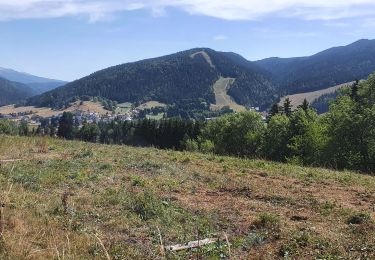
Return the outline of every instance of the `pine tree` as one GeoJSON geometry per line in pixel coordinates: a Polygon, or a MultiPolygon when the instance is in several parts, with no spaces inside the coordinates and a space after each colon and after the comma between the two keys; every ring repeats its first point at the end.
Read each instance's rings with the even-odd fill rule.
{"type": "Polygon", "coordinates": [[[57,136],[60,137],[70,140],[72,140],[74,137],[73,133],[74,129],[74,125],[73,114],[68,112],[64,112],[62,116],[59,121],[59,125],[58,129],[57,136]]]}
{"type": "Polygon", "coordinates": [[[360,101],[359,100],[358,89],[359,84],[359,80],[355,80],[357,81],[352,85],[351,91],[351,95],[350,95],[352,100],[356,102],[360,101]]]}
{"type": "Polygon", "coordinates": [[[275,103],[271,108],[271,109],[268,115],[267,121],[269,121],[271,118],[279,113],[279,107],[277,103],[275,103]]]}
{"type": "Polygon", "coordinates": [[[283,110],[284,114],[288,116],[289,117],[291,116],[292,112],[292,107],[291,102],[289,98],[286,98],[284,102],[283,110]]]}
{"type": "Polygon", "coordinates": [[[305,111],[307,111],[308,110],[310,106],[309,102],[305,99],[304,99],[303,103],[298,107],[302,109],[305,111]]]}

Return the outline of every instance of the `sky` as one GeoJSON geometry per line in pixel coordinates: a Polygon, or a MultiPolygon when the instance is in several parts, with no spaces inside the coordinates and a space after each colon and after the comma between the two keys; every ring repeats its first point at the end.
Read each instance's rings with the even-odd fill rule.
{"type": "Polygon", "coordinates": [[[208,47],[216,50],[237,52],[251,61],[269,57],[291,57],[311,55],[330,47],[347,45],[360,39],[375,39],[375,0],[370,0],[0,0],[0,66],[40,76],[70,81],[80,78],[101,69],[120,64],[164,55],[197,47],[208,47]]]}

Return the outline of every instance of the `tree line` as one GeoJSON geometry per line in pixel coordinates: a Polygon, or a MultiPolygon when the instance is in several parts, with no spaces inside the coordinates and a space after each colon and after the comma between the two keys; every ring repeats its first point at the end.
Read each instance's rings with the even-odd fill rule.
{"type": "Polygon", "coordinates": [[[266,124],[263,123],[259,114],[252,112],[226,115],[208,123],[202,130],[201,139],[211,142],[212,151],[219,154],[263,158],[276,161],[296,163],[302,165],[328,167],[338,169],[358,170],[368,172],[375,172],[375,74],[372,74],[367,81],[357,82],[350,88],[345,89],[342,95],[330,104],[329,112],[320,116],[306,101],[292,112],[290,101],[286,99],[283,107],[273,106],[266,124]]]}

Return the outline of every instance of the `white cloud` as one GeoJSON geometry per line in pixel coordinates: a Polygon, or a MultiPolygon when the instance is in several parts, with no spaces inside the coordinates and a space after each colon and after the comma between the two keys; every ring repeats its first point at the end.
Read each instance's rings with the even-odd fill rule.
{"type": "Polygon", "coordinates": [[[218,35],[213,38],[215,41],[223,41],[228,39],[228,37],[224,35],[218,35]]]}
{"type": "Polygon", "coordinates": [[[333,20],[352,17],[370,16],[375,14],[375,0],[232,0],[234,1],[226,0],[0,0],[0,20],[7,20],[31,18],[45,18],[69,16],[88,16],[90,21],[95,21],[111,17],[114,13],[119,12],[142,9],[149,9],[153,15],[163,15],[168,7],[177,8],[193,15],[201,15],[214,17],[229,20],[251,20],[258,19],[268,16],[297,17],[302,19],[315,20],[333,20]]]}

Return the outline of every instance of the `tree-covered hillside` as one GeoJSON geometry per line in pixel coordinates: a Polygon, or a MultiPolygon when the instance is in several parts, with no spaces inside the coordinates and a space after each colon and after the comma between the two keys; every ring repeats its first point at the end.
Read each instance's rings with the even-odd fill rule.
{"type": "Polygon", "coordinates": [[[20,102],[31,96],[32,96],[33,92],[29,87],[23,84],[6,80],[6,79],[0,77],[0,106],[16,103],[20,102]]]}
{"type": "Polygon", "coordinates": [[[366,79],[375,69],[375,40],[361,40],[347,46],[328,49],[313,56],[296,58],[271,58],[255,62],[256,64],[272,73],[275,79],[281,87],[280,92],[287,94],[301,93],[318,90],[330,87],[360,79],[366,79]]]}
{"type": "Polygon", "coordinates": [[[214,83],[222,76],[237,78],[230,92],[233,98],[241,104],[267,107],[273,100],[274,86],[269,79],[268,73],[235,54],[217,52],[210,49],[193,49],[167,56],[120,65],[103,70],[44,94],[30,99],[28,103],[33,105],[42,106],[59,107],[64,106],[73,99],[84,95],[89,96],[99,96],[120,102],[143,102],[154,100],[170,104],[186,99],[196,99],[201,98],[212,104],[216,102],[213,90],[214,83]]]}
{"type": "Polygon", "coordinates": [[[226,52],[218,52],[207,48],[193,49],[162,57],[124,64],[108,68],[49,92],[29,99],[28,104],[37,106],[62,107],[83,96],[98,96],[121,103],[125,102],[140,103],[155,100],[171,105],[184,100],[194,100],[203,99],[209,104],[215,104],[213,85],[220,77],[236,79],[227,92],[238,104],[248,106],[258,106],[262,109],[267,109],[281,96],[288,94],[303,93],[322,89],[365,78],[375,70],[375,40],[362,40],[347,46],[332,48],[312,56],[286,59],[276,58],[271,58],[255,62],[251,62],[237,54],[226,52]]]}

